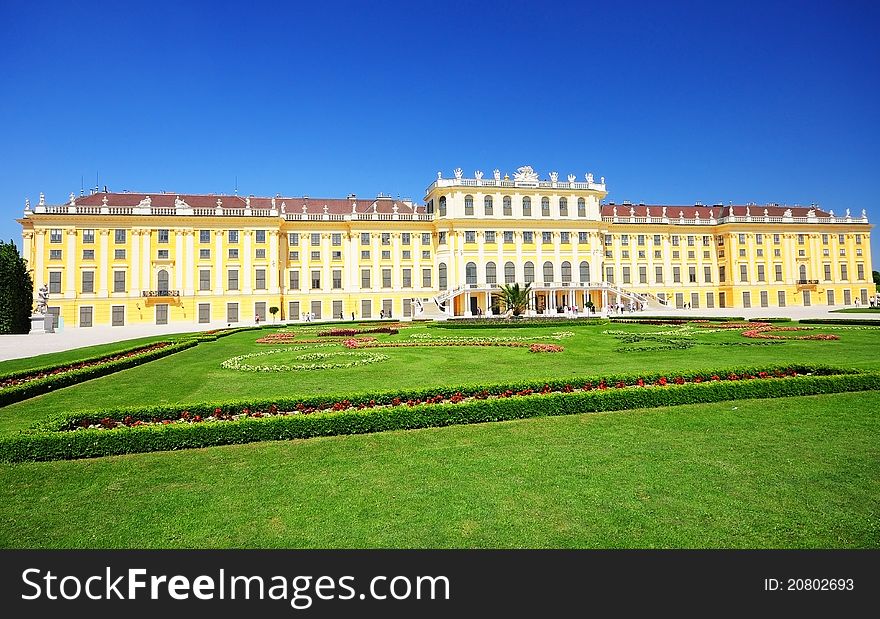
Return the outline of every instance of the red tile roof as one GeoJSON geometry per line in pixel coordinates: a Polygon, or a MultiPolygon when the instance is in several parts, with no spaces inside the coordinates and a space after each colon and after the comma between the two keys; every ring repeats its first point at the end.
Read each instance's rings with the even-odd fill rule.
{"type": "MultiPolygon", "coordinates": [[[[249,197],[215,194],[132,193],[100,193],[75,198],[75,203],[79,206],[102,206],[105,196],[109,207],[136,207],[149,196],[151,207],[174,207],[177,200],[182,200],[192,208],[216,208],[219,198],[223,209],[245,209],[249,201],[251,209],[272,209],[272,197],[249,197]]],[[[396,203],[398,212],[402,214],[425,213],[424,205],[409,206],[405,202],[388,197],[381,197],[373,199],[344,198],[274,197],[275,207],[282,213],[294,213],[323,214],[325,205],[329,214],[369,213],[374,212],[392,214],[396,203]]]]}
{"type": "MultiPolygon", "coordinates": [[[[700,206],[627,204],[602,204],[601,209],[601,215],[609,217],[613,216],[616,207],[617,217],[625,218],[629,217],[632,210],[635,217],[646,217],[649,208],[651,217],[662,217],[664,207],[667,215],[670,219],[676,219],[682,216],[686,219],[693,219],[698,212],[700,219],[710,219],[710,215],[717,219],[731,215],[731,208],[734,216],[746,216],[747,210],[752,217],[759,218],[766,214],[771,217],[782,217],[786,210],[791,209],[793,217],[806,217],[811,207],[789,206],[731,205],[700,206]]],[[[812,208],[817,218],[829,217],[830,214],[817,208],[812,208]]]]}

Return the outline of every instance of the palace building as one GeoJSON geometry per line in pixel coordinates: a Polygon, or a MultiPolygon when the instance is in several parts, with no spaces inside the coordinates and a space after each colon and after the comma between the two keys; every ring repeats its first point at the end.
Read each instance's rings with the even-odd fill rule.
{"type": "Polygon", "coordinates": [[[496,170],[488,180],[481,171],[466,179],[457,168],[452,179],[439,176],[427,189],[423,205],[382,195],[376,198],[242,197],[236,195],[92,192],[57,205],[26,203],[22,224],[24,254],[32,270],[35,287],[49,286],[49,310],[67,327],[145,323],[235,323],[271,320],[270,308],[278,308],[277,319],[377,318],[381,312],[396,318],[498,314],[498,287],[505,283],[532,283],[531,314],[554,314],[592,302],[597,309],[619,302],[659,307],[731,308],[866,304],[872,292],[870,229],[866,214],[837,216],[813,206],[745,205],[655,205],[606,202],[605,179],[567,177],[563,182],[554,171],[544,181],[527,165],[511,176],[496,170]]]}

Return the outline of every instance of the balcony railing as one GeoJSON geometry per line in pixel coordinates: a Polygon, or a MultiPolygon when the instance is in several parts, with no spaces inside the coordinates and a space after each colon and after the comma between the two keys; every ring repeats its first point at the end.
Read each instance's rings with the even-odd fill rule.
{"type": "Polygon", "coordinates": [[[799,279],[796,281],[797,285],[815,285],[819,284],[819,280],[815,279],[799,279]]]}
{"type": "Polygon", "coordinates": [[[180,297],[180,290],[142,290],[142,297],[152,298],[171,297],[180,297]]]}

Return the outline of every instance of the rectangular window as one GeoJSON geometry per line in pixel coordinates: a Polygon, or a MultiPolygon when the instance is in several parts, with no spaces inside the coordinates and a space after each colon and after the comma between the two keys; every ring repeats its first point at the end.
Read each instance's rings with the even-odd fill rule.
{"type": "Polygon", "coordinates": [[[49,274],[49,292],[57,294],[61,292],[61,277],[62,273],[59,271],[50,271],[49,274]]]}
{"type": "Polygon", "coordinates": [[[255,269],[255,290],[266,290],[266,269],[255,269]]]}
{"type": "Polygon", "coordinates": [[[391,318],[392,306],[392,299],[382,299],[382,308],[384,312],[384,316],[387,318],[391,318]]]}
{"type": "Polygon", "coordinates": [[[671,238],[672,246],[679,246],[679,236],[677,235],[672,235],[671,238]]]}
{"type": "Polygon", "coordinates": [[[299,233],[288,233],[288,241],[289,245],[294,246],[298,246],[300,243],[300,237],[299,233]]]}
{"type": "Polygon", "coordinates": [[[334,246],[338,247],[342,245],[342,237],[341,233],[332,233],[331,236],[331,245],[334,246]]]}
{"type": "Polygon", "coordinates": [[[689,283],[697,283],[696,267],[694,266],[689,266],[688,269],[688,278],[689,283]]]}
{"type": "Polygon", "coordinates": [[[299,251],[290,251],[289,254],[289,260],[291,261],[295,261],[299,260],[299,251]]]}
{"type": "Polygon", "coordinates": [[[620,244],[623,246],[628,246],[629,242],[629,235],[625,234],[621,234],[623,235],[620,235],[620,244]]]}
{"type": "Polygon", "coordinates": [[[52,260],[61,260],[62,258],[62,250],[56,250],[52,249],[49,253],[49,259],[52,260]]]}
{"type": "Polygon", "coordinates": [[[421,236],[421,242],[422,246],[431,245],[431,233],[422,233],[421,236]]]}
{"type": "Polygon", "coordinates": [[[392,279],[391,274],[391,269],[382,269],[382,288],[390,288],[392,279]]]}
{"type": "Polygon", "coordinates": [[[124,249],[117,249],[115,250],[114,251],[114,260],[125,260],[126,256],[126,250],[124,249]]]}
{"type": "Polygon", "coordinates": [[[588,244],[589,242],[589,236],[587,232],[578,232],[578,243],[581,244],[588,244]]]}
{"type": "Polygon", "coordinates": [[[695,292],[691,293],[690,307],[693,308],[699,308],[699,294],[695,292]]]}
{"type": "Polygon", "coordinates": [[[310,254],[310,259],[313,261],[317,261],[321,259],[321,252],[319,251],[311,251],[310,254]]]}
{"type": "Polygon", "coordinates": [[[335,261],[343,259],[342,258],[342,252],[340,251],[332,251],[331,254],[331,259],[335,261]]]}
{"type": "Polygon", "coordinates": [[[321,289],[321,270],[311,270],[311,289],[321,289]]]}
{"type": "Polygon", "coordinates": [[[714,293],[712,292],[707,292],[706,295],[706,307],[709,308],[714,308],[715,306],[715,300],[714,293]]]}
{"type": "Polygon", "coordinates": [[[94,271],[83,271],[81,277],[82,293],[94,293],[94,278],[95,274],[94,271]]]}
{"type": "Polygon", "coordinates": [[[410,288],[412,285],[412,270],[408,268],[404,268],[402,271],[402,288],[410,288]]]}
{"type": "Polygon", "coordinates": [[[126,229],[116,229],[114,232],[114,240],[116,244],[122,244],[126,243],[126,229]]]}
{"type": "Polygon", "coordinates": [[[391,243],[391,237],[390,233],[382,233],[381,236],[381,245],[385,246],[389,246],[391,243]]]}
{"type": "Polygon", "coordinates": [[[227,233],[227,239],[228,243],[238,243],[239,239],[239,230],[228,230],[227,233]]]}
{"type": "Polygon", "coordinates": [[[124,326],[125,322],[125,307],[120,305],[111,306],[111,326],[124,326]]]}
{"type": "Polygon", "coordinates": [[[763,264],[759,264],[758,266],[757,264],[757,278],[759,282],[764,282],[765,280],[765,267],[763,264]]]}
{"type": "Polygon", "coordinates": [[[93,244],[95,240],[95,229],[82,229],[82,242],[85,244],[93,244]]]}
{"type": "Polygon", "coordinates": [[[848,278],[848,268],[846,264],[841,264],[840,266],[841,280],[847,280],[848,278]]]}
{"type": "Polygon", "coordinates": [[[114,271],[114,283],[113,292],[126,292],[126,271],[114,271]]]}
{"type": "Polygon", "coordinates": [[[227,290],[232,291],[239,291],[239,271],[236,269],[229,269],[227,272],[227,290]]]}
{"type": "Polygon", "coordinates": [[[675,308],[680,309],[684,307],[684,294],[682,293],[675,293],[675,308]]]}
{"type": "Polygon", "coordinates": [[[391,257],[390,253],[391,254],[390,250],[382,250],[381,255],[381,259],[385,260],[389,260],[391,257]]]}
{"type": "Polygon", "coordinates": [[[50,229],[50,243],[62,243],[62,229],[50,229]]]}
{"type": "Polygon", "coordinates": [[[299,320],[303,318],[300,314],[300,305],[299,301],[289,301],[288,306],[288,320],[299,320]]]}
{"type": "Polygon", "coordinates": [[[775,282],[779,282],[783,281],[783,268],[782,264],[776,264],[774,265],[775,277],[775,282]]]}
{"type": "MultiPolygon", "coordinates": [[[[160,249],[158,250],[157,251],[157,260],[165,260],[169,259],[169,250],[167,249],[160,249]]],[[[125,251],[123,250],[116,250],[119,251],[125,251]]]]}
{"type": "Polygon", "coordinates": [[[530,231],[524,231],[523,234],[523,243],[526,244],[533,244],[534,242],[534,232],[530,231]]]}
{"type": "Polygon", "coordinates": [[[432,275],[432,268],[423,268],[423,275],[422,288],[430,288],[432,284],[431,285],[432,275]]]}
{"type": "Polygon", "coordinates": [[[504,231],[503,234],[503,242],[506,244],[510,244],[514,243],[514,235],[513,231],[504,231]]]}
{"type": "Polygon", "coordinates": [[[690,248],[695,246],[695,238],[692,234],[687,237],[687,244],[690,248]]]}
{"type": "Polygon", "coordinates": [[[542,232],[542,243],[545,244],[551,244],[552,242],[552,232],[547,231],[543,231],[545,232],[542,232]]]}
{"type": "MultiPolygon", "coordinates": [[[[202,324],[209,323],[210,321],[210,309],[211,307],[209,303],[198,303],[198,322],[202,324]]],[[[166,321],[167,319],[167,304],[166,307],[166,321]]]]}
{"type": "Polygon", "coordinates": [[[832,279],[832,268],[831,264],[824,264],[824,278],[827,282],[828,281],[832,279]]]}
{"type": "Polygon", "coordinates": [[[412,259],[412,255],[411,250],[404,250],[401,252],[401,256],[402,260],[410,260],[412,259]]]}
{"type": "MultiPolygon", "coordinates": [[[[720,264],[719,269],[719,282],[726,282],[726,266],[720,264]]],[[[721,308],[724,305],[720,305],[721,308]]]]}
{"type": "Polygon", "coordinates": [[[431,257],[431,252],[429,251],[423,251],[422,254],[422,258],[425,259],[430,259],[431,257]]]}
{"type": "Polygon", "coordinates": [[[646,284],[647,282],[647,267],[645,266],[639,266],[639,283],[642,284],[646,284]]]}
{"type": "Polygon", "coordinates": [[[403,298],[403,317],[412,317],[412,299],[408,298],[403,298]]]}
{"type": "Polygon", "coordinates": [[[340,300],[333,300],[332,304],[333,319],[334,318],[344,319],[343,310],[343,302],[340,300]]]}
{"type": "Polygon", "coordinates": [[[805,235],[803,234],[798,234],[797,237],[797,241],[799,245],[804,245],[805,243],[805,235]]]}
{"type": "Polygon", "coordinates": [[[826,304],[832,306],[835,304],[835,296],[834,292],[836,292],[832,289],[828,289],[826,292],[826,304]]]}
{"type": "Polygon", "coordinates": [[[265,322],[266,318],[267,304],[264,300],[263,302],[256,302],[254,305],[254,314],[256,319],[260,322],[265,322]]]}
{"type": "Polygon", "coordinates": [[[362,246],[369,246],[370,244],[370,233],[361,233],[360,238],[360,242],[362,246]]]}
{"type": "Polygon", "coordinates": [[[199,242],[203,244],[209,243],[210,241],[210,230],[200,230],[199,233],[199,242]]]}
{"type": "Polygon", "coordinates": [[[89,306],[87,307],[80,307],[79,314],[79,327],[93,327],[93,307],[89,306]]]}
{"type": "Polygon", "coordinates": [[[321,319],[322,311],[322,305],[321,301],[316,300],[311,302],[310,306],[311,312],[315,319],[321,319]]]}
{"type": "Polygon", "coordinates": [[[371,318],[371,312],[372,304],[371,300],[367,299],[362,299],[361,304],[361,317],[366,319],[371,318]]]}
{"type": "Polygon", "coordinates": [[[260,244],[266,244],[266,230],[255,230],[255,243],[260,244]]]}
{"type": "Polygon", "coordinates": [[[370,258],[370,251],[368,250],[362,250],[361,253],[361,258],[362,260],[366,260],[370,258]]]}
{"type": "Polygon", "coordinates": [[[321,242],[320,233],[311,233],[310,236],[310,245],[314,247],[319,246],[321,242]]]}
{"type": "Polygon", "coordinates": [[[401,243],[403,246],[407,246],[411,245],[411,233],[401,233],[401,243]]]}
{"type": "Polygon", "coordinates": [[[780,290],[777,294],[777,302],[779,307],[785,307],[786,305],[786,292],[782,290],[780,290]]]}
{"type": "Polygon", "coordinates": [[[202,260],[209,260],[210,258],[210,254],[211,250],[209,249],[200,249],[199,252],[199,259],[202,260]]]}
{"type": "Polygon", "coordinates": [[[745,264],[741,264],[740,267],[740,281],[743,282],[748,282],[748,266],[745,264]]]}
{"type": "Polygon", "coordinates": [[[631,283],[630,270],[631,270],[629,266],[626,266],[622,267],[622,279],[623,279],[622,283],[627,284],[631,283]]]}
{"type": "Polygon", "coordinates": [[[165,244],[169,243],[169,229],[158,229],[157,240],[159,244],[165,244]]]}
{"type": "Polygon", "coordinates": [[[843,291],[844,301],[844,305],[849,305],[852,303],[851,292],[848,288],[843,291]]]}
{"type": "MultiPolygon", "coordinates": [[[[445,245],[447,242],[447,232],[445,231],[440,231],[438,237],[438,243],[441,245],[445,245]]],[[[423,246],[425,245],[423,242],[423,246]]]]}
{"type": "Polygon", "coordinates": [[[227,303],[227,323],[237,323],[239,320],[239,303],[227,303]]]}
{"type": "Polygon", "coordinates": [[[606,266],[606,281],[613,284],[614,282],[614,267],[610,266],[606,266]]]}
{"type": "Polygon", "coordinates": [[[266,257],[266,249],[264,248],[260,248],[255,250],[255,258],[258,259],[265,259],[266,257]]]}
{"type": "Polygon", "coordinates": [[[199,269],[199,291],[207,291],[211,290],[211,269],[199,269]]]}
{"type": "Polygon", "coordinates": [[[371,269],[361,269],[361,289],[369,289],[371,286],[371,269]]]}
{"type": "Polygon", "coordinates": [[[485,242],[494,244],[496,242],[495,237],[495,231],[485,231],[485,242]]]}
{"type": "Polygon", "coordinates": [[[467,243],[475,243],[475,235],[476,235],[475,231],[465,231],[465,238],[464,242],[467,243]]]}
{"type": "Polygon", "coordinates": [[[338,290],[342,288],[342,271],[337,269],[332,271],[332,289],[338,290]]]}
{"type": "Polygon", "coordinates": [[[663,282],[663,268],[660,266],[655,266],[655,283],[662,284],[663,282]]]}
{"type": "Polygon", "coordinates": [[[743,304],[743,308],[750,308],[751,306],[751,301],[750,292],[746,291],[742,293],[743,304]]]}
{"type": "Polygon", "coordinates": [[[673,283],[680,283],[681,281],[681,274],[680,267],[676,266],[674,267],[673,268],[673,283]]]}
{"type": "Polygon", "coordinates": [[[560,240],[561,244],[570,244],[570,232],[565,231],[561,231],[563,232],[560,232],[560,240]]]}
{"type": "Polygon", "coordinates": [[[767,291],[760,291],[760,306],[765,308],[769,306],[768,293],[767,291]]]}
{"type": "Polygon", "coordinates": [[[645,244],[645,235],[641,234],[637,235],[637,245],[640,246],[644,246],[645,244]]]}
{"type": "Polygon", "coordinates": [[[864,264],[857,264],[857,280],[862,281],[865,279],[865,273],[864,264]]]}
{"type": "Polygon", "coordinates": [[[229,248],[228,251],[228,259],[235,260],[239,259],[239,250],[236,248],[229,248]]]}
{"type": "Polygon", "coordinates": [[[704,282],[707,283],[711,283],[712,281],[712,267],[710,266],[704,266],[704,282]]]}

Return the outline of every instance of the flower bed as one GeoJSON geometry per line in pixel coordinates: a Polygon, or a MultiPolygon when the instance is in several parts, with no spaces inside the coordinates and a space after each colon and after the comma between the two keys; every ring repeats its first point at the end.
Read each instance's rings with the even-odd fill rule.
{"type": "Polygon", "coordinates": [[[364,334],[374,334],[372,333],[395,335],[399,333],[398,328],[387,326],[368,329],[336,328],[317,332],[318,337],[349,337],[364,334]]]}
{"type": "Polygon", "coordinates": [[[295,346],[282,349],[265,350],[253,353],[233,357],[221,363],[221,367],[232,370],[258,372],[280,372],[322,370],[357,367],[382,361],[389,360],[386,355],[361,352],[340,351],[332,352],[311,352],[296,356],[295,360],[308,361],[323,361],[332,357],[357,357],[351,361],[314,363],[261,365],[246,363],[245,360],[282,353],[308,350],[312,347],[295,346]]]}
{"type": "Polygon", "coordinates": [[[529,352],[534,353],[550,353],[561,352],[565,349],[561,346],[553,344],[547,344],[535,343],[530,345],[529,352]]]}
{"type": "Polygon", "coordinates": [[[350,395],[346,398],[319,396],[304,399],[156,407],[144,409],[118,409],[61,415],[33,430],[0,438],[0,461],[54,460],[201,447],[238,443],[384,431],[578,413],[621,410],[749,398],[771,398],[880,389],[880,373],[815,366],[790,366],[709,370],[678,375],[652,374],[596,377],[521,384],[438,388],[407,392],[350,395]]]}

